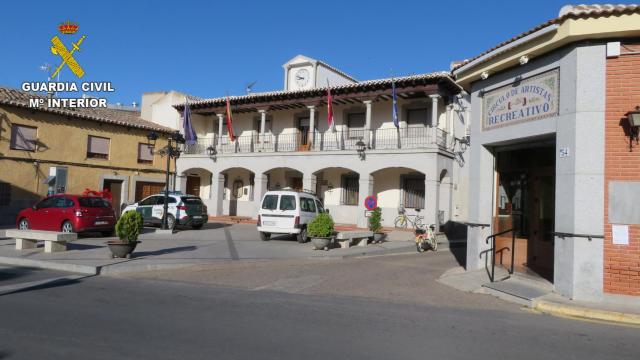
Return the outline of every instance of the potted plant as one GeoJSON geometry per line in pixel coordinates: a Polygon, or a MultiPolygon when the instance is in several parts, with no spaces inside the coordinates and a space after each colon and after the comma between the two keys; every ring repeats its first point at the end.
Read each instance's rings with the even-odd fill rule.
{"type": "Polygon", "coordinates": [[[372,211],[368,221],[368,227],[370,231],[374,233],[373,243],[379,243],[383,241],[386,236],[386,234],[382,232],[381,215],[381,210],[378,206],[372,211]]]}
{"type": "Polygon", "coordinates": [[[331,243],[334,229],[334,223],[331,217],[328,213],[319,213],[313,220],[308,223],[307,228],[307,232],[315,249],[318,250],[325,249],[323,250],[328,250],[331,243]]]}
{"type": "Polygon", "coordinates": [[[143,219],[140,213],[136,211],[126,211],[120,218],[116,224],[115,227],[116,234],[120,240],[114,241],[108,241],[108,246],[114,258],[130,258],[132,253],[139,242],[137,240],[143,225],[143,219]]]}

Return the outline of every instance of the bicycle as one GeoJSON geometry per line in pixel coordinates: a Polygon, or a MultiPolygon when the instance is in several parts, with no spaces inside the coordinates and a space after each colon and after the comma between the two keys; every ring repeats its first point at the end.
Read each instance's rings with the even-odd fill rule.
{"type": "Polygon", "coordinates": [[[425,229],[415,229],[415,236],[416,248],[418,252],[423,252],[430,248],[433,251],[437,251],[438,243],[434,232],[435,228],[435,224],[431,224],[425,229]]]}
{"type": "MultiPolygon", "coordinates": [[[[423,224],[424,217],[417,214],[415,215],[407,215],[404,208],[399,208],[399,214],[394,221],[394,226],[397,228],[407,228],[410,223],[414,229],[420,229],[424,227],[424,222],[423,224]]],[[[416,211],[420,211],[417,208],[416,211]]]]}

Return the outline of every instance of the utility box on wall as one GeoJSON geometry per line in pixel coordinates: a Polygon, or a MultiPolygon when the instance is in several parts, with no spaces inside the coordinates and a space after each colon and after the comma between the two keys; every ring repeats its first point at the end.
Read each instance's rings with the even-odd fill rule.
{"type": "Polygon", "coordinates": [[[47,194],[50,195],[58,194],[66,192],[67,185],[68,169],[67,167],[51,167],[49,170],[49,175],[44,183],[48,185],[48,189],[47,194]]]}

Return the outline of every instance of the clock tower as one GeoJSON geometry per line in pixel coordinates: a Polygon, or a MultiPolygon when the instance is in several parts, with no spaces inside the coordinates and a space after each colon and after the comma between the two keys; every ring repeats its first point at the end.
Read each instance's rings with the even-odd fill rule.
{"type": "Polygon", "coordinates": [[[353,83],[357,82],[354,78],[339,70],[321,61],[310,58],[303,55],[298,55],[283,65],[284,71],[284,89],[288,91],[301,90],[306,90],[316,88],[327,87],[327,82],[332,86],[353,83]]]}

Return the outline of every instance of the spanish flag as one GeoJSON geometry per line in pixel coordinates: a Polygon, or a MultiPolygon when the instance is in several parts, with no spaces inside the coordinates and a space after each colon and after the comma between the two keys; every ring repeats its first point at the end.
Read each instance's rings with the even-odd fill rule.
{"type": "Polygon", "coordinates": [[[227,127],[228,133],[230,141],[234,141],[236,137],[234,133],[233,127],[232,124],[232,116],[229,98],[227,95],[226,100],[226,107],[227,127]]]}

